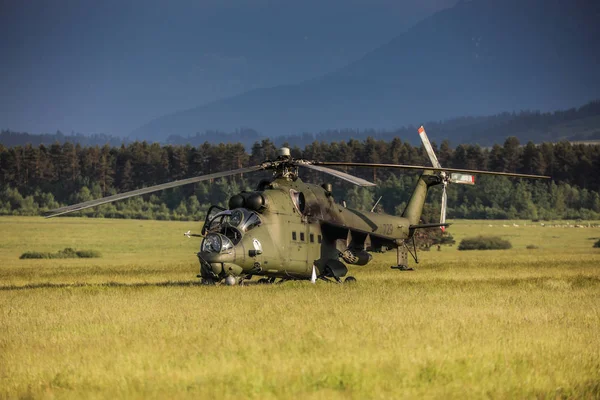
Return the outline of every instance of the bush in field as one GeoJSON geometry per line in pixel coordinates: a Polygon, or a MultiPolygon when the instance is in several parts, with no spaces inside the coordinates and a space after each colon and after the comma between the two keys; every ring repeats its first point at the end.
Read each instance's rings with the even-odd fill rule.
{"type": "Polygon", "coordinates": [[[60,250],[56,253],[44,252],[26,252],[21,255],[19,259],[54,259],[77,258],[97,258],[101,257],[101,253],[97,251],[93,250],[83,250],[77,251],[71,248],[64,248],[66,249],[60,250]]]}
{"type": "Polygon", "coordinates": [[[447,245],[451,246],[455,244],[456,242],[452,235],[448,232],[443,232],[439,229],[424,229],[415,233],[415,238],[417,246],[422,250],[429,250],[431,246],[447,245]]]}
{"type": "Polygon", "coordinates": [[[479,237],[467,238],[463,239],[459,245],[457,250],[487,250],[506,249],[510,249],[512,246],[510,242],[499,237],[495,236],[477,236],[479,237]]]}
{"type": "Polygon", "coordinates": [[[99,258],[101,257],[101,253],[97,251],[93,250],[79,250],[81,251],[76,251],[75,253],[78,258],[99,258]]]}
{"type": "Polygon", "coordinates": [[[66,248],[62,250],[60,250],[52,257],[50,258],[78,258],[77,254],[75,250],[71,248],[66,248]]]}
{"type": "Polygon", "coordinates": [[[36,252],[24,252],[20,257],[20,259],[42,259],[49,258],[50,253],[36,252]]]}
{"type": "Polygon", "coordinates": [[[600,248],[600,240],[596,241],[593,247],[596,248],[600,248]]]}

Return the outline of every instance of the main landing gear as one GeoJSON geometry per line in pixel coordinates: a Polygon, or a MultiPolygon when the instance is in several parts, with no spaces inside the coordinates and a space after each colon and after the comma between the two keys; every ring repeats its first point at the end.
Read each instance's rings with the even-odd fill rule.
{"type": "Polygon", "coordinates": [[[342,279],[338,277],[334,277],[334,281],[324,276],[319,276],[319,279],[330,283],[345,284],[352,284],[357,282],[356,278],[350,276],[346,277],[342,282],[342,279]]]}
{"type": "Polygon", "coordinates": [[[413,268],[408,267],[408,257],[409,253],[411,254],[416,263],[418,263],[416,248],[416,246],[413,235],[413,241],[414,253],[410,251],[404,239],[401,244],[400,243],[396,249],[397,251],[397,266],[391,266],[391,269],[396,269],[400,271],[414,271],[413,268]]]}
{"type": "Polygon", "coordinates": [[[400,271],[414,271],[414,269],[404,265],[398,265],[397,266],[393,266],[389,267],[392,269],[396,269],[400,271]]]}
{"type": "Polygon", "coordinates": [[[257,281],[258,284],[271,284],[275,283],[276,278],[262,278],[257,281]]]}

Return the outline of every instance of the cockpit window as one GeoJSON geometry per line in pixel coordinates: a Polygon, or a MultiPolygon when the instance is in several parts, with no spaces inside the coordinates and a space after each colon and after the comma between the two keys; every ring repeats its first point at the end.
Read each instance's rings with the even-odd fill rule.
{"type": "Polygon", "coordinates": [[[236,209],[231,212],[231,214],[229,218],[229,224],[236,227],[239,226],[244,219],[244,215],[242,211],[240,209],[236,209]]]}
{"type": "Polygon", "coordinates": [[[227,212],[223,212],[218,214],[209,222],[207,230],[211,232],[220,231],[223,224],[224,220],[226,216],[227,215],[223,214],[227,212]]]}
{"type": "Polygon", "coordinates": [[[245,221],[244,228],[245,231],[249,231],[255,227],[261,224],[261,220],[260,219],[256,213],[252,212],[245,221]]]}

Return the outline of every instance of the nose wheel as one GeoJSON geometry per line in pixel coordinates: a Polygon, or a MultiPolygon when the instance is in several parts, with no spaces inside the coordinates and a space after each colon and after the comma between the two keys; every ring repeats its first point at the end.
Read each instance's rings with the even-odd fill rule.
{"type": "Polygon", "coordinates": [[[224,281],[225,285],[229,286],[233,286],[237,284],[238,282],[238,281],[234,276],[228,275],[225,279],[224,281]]]}

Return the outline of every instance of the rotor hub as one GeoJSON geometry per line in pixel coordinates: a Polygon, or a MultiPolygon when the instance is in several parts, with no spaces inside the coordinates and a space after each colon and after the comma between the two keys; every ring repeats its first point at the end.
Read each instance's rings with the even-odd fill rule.
{"type": "MultiPolygon", "coordinates": [[[[267,170],[273,170],[273,176],[276,178],[284,178],[290,180],[294,180],[298,178],[298,165],[296,164],[297,160],[292,159],[291,156],[279,156],[278,160],[272,161],[267,161],[262,164],[262,169],[267,170]]],[[[281,150],[285,149],[290,150],[286,148],[282,148],[281,150]]]]}

